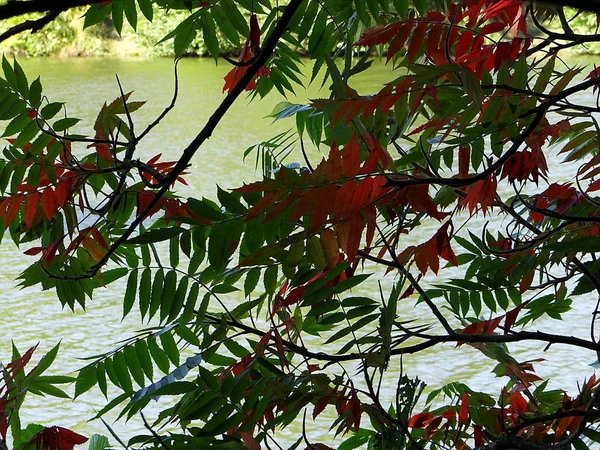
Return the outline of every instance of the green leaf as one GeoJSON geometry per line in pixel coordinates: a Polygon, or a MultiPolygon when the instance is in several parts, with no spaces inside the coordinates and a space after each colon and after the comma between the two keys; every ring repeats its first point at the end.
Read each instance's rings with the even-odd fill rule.
{"type": "Polygon", "coordinates": [[[55,132],[59,132],[64,131],[68,129],[77,124],[80,120],[81,119],[73,118],[64,118],[54,122],[54,123],[52,127],[53,128],[55,132]]]}
{"type": "Polygon", "coordinates": [[[151,299],[151,279],[152,273],[151,269],[147,268],[142,272],[142,274],[139,286],[139,304],[142,320],[144,319],[148,311],[150,305],[151,299]]]}
{"type": "Polygon", "coordinates": [[[42,87],[40,76],[31,83],[29,90],[29,100],[32,106],[36,108],[40,105],[41,101],[42,87]]]}
{"type": "Polygon", "coordinates": [[[177,273],[174,269],[167,272],[165,277],[164,282],[162,297],[160,305],[160,320],[162,324],[171,313],[171,307],[173,303],[174,299],[174,292],[176,291],[177,279],[177,273]]]}
{"type": "Polygon", "coordinates": [[[136,294],[138,290],[138,286],[137,282],[138,278],[138,270],[132,270],[128,278],[127,283],[126,289],[123,302],[123,319],[128,315],[132,308],[136,298],[136,294]]]}
{"type": "Polygon", "coordinates": [[[144,378],[144,373],[141,367],[141,364],[137,356],[137,351],[134,345],[130,345],[124,348],[123,353],[130,373],[132,377],[141,388],[145,385],[144,378]]]}
{"type": "Polygon", "coordinates": [[[161,343],[163,348],[169,359],[173,364],[173,365],[178,366],[179,364],[180,353],[172,333],[173,332],[169,331],[161,334],[160,337],[161,343]]]}
{"type": "Polygon", "coordinates": [[[128,365],[124,353],[118,351],[113,357],[113,368],[118,381],[120,386],[124,391],[128,393],[132,393],[133,391],[132,381],[128,369],[128,365]]]}
{"type": "Polygon", "coordinates": [[[150,337],[147,341],[148,348],[153,360],[161,371],[166,374],[169,372],[169,359],[166,353],[158,346],[156,341],[154,337],[150,337]]]}
{"type": "Polygon", "coordinates": [[[219,41],[217,37],[217,33],[214,21],[212,17],[209,13],[205,13],[200,16],[200,24],[202,28],[204,42],[209,52],[216,61],[218,60],[219,52],[219,41]]]}
{"type": "Polygon", "coordinates": [[[123,14],[124,10],[123,1],[125,0],[117,0],[111,2],[112,8],[112,18],[115,29],[120,36],[122,32],[123,22],[123,14]]]}
{"type": "Polygon", "coordinates": [[[135,344],[135,349],[137,354],[137,358],[143,371],[149,381],[153,379],[153,366],[152,361],[148,347],[145,341],[139,339],[135,344]]]}
{"type": "Polygon", "coordinates": [[[180,227],[172,227],[168,228],[163,228],[155,229],[145,232],[134,238],[128,239],[125,244],[136,245],[143,245],[151,243],[155,243],[167,240],[179,235],[186,230],[180,227]]]}
{"type": "Polygon", "coordinates": [[[75,391],[74,396],[75,398],[87,391],[97,383],[97,372],[96,367],[92,366],[85,366],[79,373],[76,380],[75,387],[75,391]]]}
{"type": "Polygon", "coordinates": [[[247,213],[248,209],[240,202],[239,197],[222,189],[217,185],[217,196],[222,206],[228,211],[234,214],[238,215],[242,215],[247,213]]]}
{"type": "Polygon", "coordinates": [[[164,272],[161,267],[155,274],[152,286],[151,301],[149,307],[149,320],[153,317],[160,308],[163,297],[164,272]]]}
{"type": "Polygon", "coordinates": [[[98,434],[93,434],[89,441],[88,446],[88,450],[103,450],[107,449],[110,445],[109,443],[109,439],[105,436],[98,434]]]}
{"type": "Polygon", "coordinates": [[[153,14],[154,14],[152,2],[151,0],[138,0],[138,5],[143,15],[151,22],[152,22],[153,18],[153,14]]]}
{"type": "Polygon", "coordinates": [[[191,197],[187,199],[187,206],[191,209],[193,213],[209,221],[219,221],[224,220],[228,217],[223,213],[221,211],[215,203],[211,201],[204,198],[200,200],[191,197]]]}

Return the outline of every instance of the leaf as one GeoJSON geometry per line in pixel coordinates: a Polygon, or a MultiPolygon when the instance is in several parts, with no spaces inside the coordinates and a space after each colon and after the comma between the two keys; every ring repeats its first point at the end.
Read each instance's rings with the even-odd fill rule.
{"type": "Polygon", "coordinates": [[[138,282],[137,284],[138,276],[138,269],[131,271],[128,278],[127,283],[126,289],[123,301],[123,319],[127,316],[131,310],[135,301],[137,290],[138,292],[138,282]]]}
{"type": "Polygon", "coordinates": [[[346,145],[343,150],[342,159],[343,171],[346,176],[350,178],[354,177],[359,173],[360,167],[360,150],[358,145],[356,141],[356,135],[353,135],[349,142],[346,145]]]}
{"type": "Polygon", "coordinates": [[[75,445],[81,445],[88,441],[87,437],[78,434],[68,429],[57,426],[53,426],[51,427],[47,427],[41,432],[37,434],[33,440],[36,444],[36,448],[41,448],[49,450],[72,450],[75,445]]]}
{"type": "Polygon", "coordinates": [[[88,450],[104,450],[108,448],[110,444],[109,445],[109,441],[107,437],[99,434],[93,434],[89,442],[88,450]]]}
{"type": "Polygon", "coordinates": [[[24,213],[24,219],[28,230],[31,230],[36,214],[38,210],[38,207],[40,196],[39,192],[33,191],[26,196],[25,206],[24,213]]]}

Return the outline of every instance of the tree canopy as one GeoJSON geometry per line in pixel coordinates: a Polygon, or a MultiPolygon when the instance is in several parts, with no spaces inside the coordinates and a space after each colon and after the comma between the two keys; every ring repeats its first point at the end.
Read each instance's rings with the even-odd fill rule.
{"type": "MultiPolygon", "coordinates": [[[[584,12],[564,5],[596,11],[598,1],[539,3],[515,0],[288,0],[112,0],[97,2],[82,0],[19,0],[0,3],[0,20],[26,16],[0,36],[1,41],[21,32],[40,32],[63,11],[84,5],[86,28],[110,18],[117,31],[154,18],[154,11],[185,11],[185,19],[162,39],[173,44],[175,78],[171,103],[145,129],[136,123],[136,111],[145,105],[117,81],[121,95],[107,99],[87,135],[71,131],[79,121],[65,104],[44,95],[43,77],[30,81],[18,61],[3,57],[0,102],[4,146],[0,167],[0,224],[32,261],[19,278],[20,285],[55,291],[60,304],[74,310],[92,301],[95,290],[107,286],[123,295],[123,315],[137,313],[148,327],[132,336],[120,336],[118,346],[91,358],[74,377],[43,375],[57,355],[58,345],[29,370],[35,347],[21,353],[14,347],[12,361],[0,368],[0,436],[6,448],[9,436],[15,449],[69,450],[88,438],[56,424],[22,424],[18,416],[28,394],[67,396],[61,385],[72,384],[74,401],[94,387],[108,399],[98,418],[115,408],[122,417],[142,416],[147,432],[124,442],[114,433],[112,445],[148,449],[305,449],[587,449],[600,443],[600,379],[594,373],[600,351],[596,321],[600,308],[600,239],[599,68],[570,65],[561,55],[600,40],[598,28],[581,32],[571,24],[584,12]],[[303,104],[283,102],[272,117],[290,122],[291,130],[239,153],[240,157],[254,154],[261,170],[255,181],[230,190],[217,189],[215,199],[182,197],[176,191],[190,171],[203,170],[196,155],[235,102],[256,101],[277,91],[291,98],[312,82],[323,86],[323,96],[303,104]],[[178,99],[178,61],[198,35],[216,61],[223,41],[239,49],[239,56],[219,61],[232,67],[223,81],[223,100],[176,161],[140,158],[138,148],[172,110],[178,99]],[[425,354],[435,346],[455,356],[476,352],[498,381],[492,391],[465,382],[460,364],[444,363],[456,381],[427,388],[405,361],[408,355],[425,354]],[[587,374],[564,363],[564,371],[579,380],[577,392],[535,372],[559,344],[590,358],[587,374]],[[378,70],[372,59],[381,57],[390,68],[390,78],[373,92],[360,95],[353,87],[354,78],[378,70]],[[587,322],[555,327],[573,307],[585,312],[587,322]],[[277,432],[299,422],[302,430],[290,445],[280,442],[277,432]],[[316,427],[332,431],[330,442],[311,442],[305,430],[316,427]],[[143,414],[151,399],[171,399],[156,418],[143,414]],[[405,318],[414,307],[426,312],[411,321],[405,318]],[[322,156],[310,159],[307,144],[318,149],[322,156]],[[524,361],[516,347],[536,356],[524,361]]],[[[109,439],[95,434],[90,445],[96,450],[109,447],[109,439]]]]}

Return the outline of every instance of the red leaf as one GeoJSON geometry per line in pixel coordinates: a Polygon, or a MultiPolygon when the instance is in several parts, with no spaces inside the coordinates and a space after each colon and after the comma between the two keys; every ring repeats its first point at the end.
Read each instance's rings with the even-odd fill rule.
{"type": "Polygon", "coordinates": [[[327,158],[326,166],[325,177],[327,181],[333,182],[338,181],[342,174],[342,157],[337,146],[334,141],[331,147],[328,159],[327,158]]]}
{"type": "Polygon", "coordinates": [[[470,164],[470,149],[467,147],[460,147],[459,152],[459,175],[462,179],[468,177],[469,170],[470,164]]]}
{"type": "Polygon", "coordinates": [[[336,400],[336,410],[338,414],[338,415],[342,415],[346,409],[346,407],[348,400],[346,396],[345,397],[346,388],[345,386],[339,394],[336,400]]]}
{"type": "Polygon", "coordinates": [[[350,207],[354,193],[357,187],[357,183],[354,180],[348,181],[341,186],[337,193],[334,205],[333,214],[337,220],[349,217],[351,212],[352,211],[350,207]]]}
{"type": "Polygon", "coordinates": [[[72,450],[74,446],[82,444],[88,441],[88,438],[63,427],[54,426],[52,427],[47,427],[35,436],[34,440],[37,450],[72,450]]]}
{"type": "Polygon", "coordinates": [[[92,235],[97,242],[104,248],[108,250],[110,248],[109,247],[105,240],[103,236],[99,231],[96,226],[92,226],[91,231],[92,235]]]}
{"type": "Polygon", "coordinates": [[[316,192],[315,200],[311,216],[311,223],[313,231],[316,231],[322,227],[326,222],[329,214],[332,212],[336,196],[338,190],[337,186],[333,184],[330,184],[314,190],[318,192],[316,192]]]}
{"type": "Polygon", "coordinates": [[[13,378],[19,374],[29,362],[33,354],[37,347],[37,343],[36,345],[28,349],[21,357],[14,360],[7,364],[6,368],[9,371],[13,378]]]}
{"type": "Polygon", "coordinates": [[[459,58],[467,53],[471,47],[473,40],[473,33],[469,31],[465,31],[460,37],[457,42],[455,54],[457,58],[459,58]]]}
{"type": "Polygon", "coordinates": [[[466,422],[468,418],[468,414],[469,400],[468,392],[465,392],[462,398],[461,405],[458,416],[458,422],[462,424],[466,422]]]}
{"type": "Polygon", "coordinates": [[[55,187],[55,194],[56,200],[58,207],[64,208],[64,207],[68,200],[71,194],[72,179],[70,178],[60,180],[55,187]]]}
{"type": "MultiPolygon", "coordinates": [[[[224,78],[225,84],[223,88],[223,92],[228,91],[230,92],[240,81],[250,66],[246,65],[242,65],[240,66],[235,66],[224,78]]],[[[252,58],[250,44],[250,39],[248,39],[242,48],[238,61],[243,64],[252,58]]],[[[270,70],[263,66],[257,73],[256,77],[267,76],[270,74],[270,70]]],[[[253,90],[256,86],[255,80],[251,79],[245,87],[246,92],[247,91],[253,90]]]]}
{"type": "Polygon", "coordinates": [[[389,42],[402,26],[402,23],[390,23],[386,24],[380,24],[373,27],[366,31],[357,42],[352,45],[356,46],[368,46],[377,45],[389,42]]]}
{"type": "Polygon", "coordinates": [[[350,178],[357,175],[360,169],[360,150],[357,142],[356,141],[356,135],[354,134],[344,148],[342,163],[343,167],[343,171],[346,176],[350,178]]]}
{"type": "Polygon", "coordinates": [[[53,189],[51,187],[47,187],[42,193],[41,200],[42,206],[44,213],[49,220],[51,220],[55,212],[56,212],[57,206],[56,200],[53,189]]]}
{"type": "Polygon", "coordinates": [[[24,199],[24,195],[15,195],[10,198],[10,202],[4,215],[4,224],[5,228],[8,228],[18,213],[24,199]]]}
{"type": "Polygon", "coordinates": [[[485,215],[488,208],[493,207],[497,188],[497,183],[495,175],[493,174],[481,181],[480,181],[469,187],[467,195],[462,201],[460,205],[468,208],[471,214],[477,209],[479,205],[484,215],[485,215]]]}
{"type": "Polygon", "coordinates": [[[244,444],[244,448],[248,450],[261,450],[261,447],[257,440],[253,437],[251,433],[240,431],[238,431],[238,432],[242,438],[244,444]]]}
{"type": "Polygon", "coordinates": [[[42,247],[33,247],[23,252],[25,254],[30,256],[34,256],[42,252],[45,249],[42,247]]]}
{"type": "Polygon", "coordinates": [[[27,229],[29,230],[32,228],[36,213],[37,213],[40,196],[39,192],[35,191],[26,196],[26,200],[24,212],[24,219],[27,229]]]}
{"type": "MultiPolygon", "coordinates": [[[[403,48],[413,27],[413,22],[407,22],[401,27],[393,41],[391,43],[388,49],[387,60],[388,63],[393,57],[396,54],[403,48]]],[[[441,25],[437,25],[438,33],[438,41],[439,39],[439,32],[441,32],[441,25]]],[[[428,43],[429,46],[429,40],[428,43]]]]}
{"type": "Polygon", "coordinates": [[[414,415],[410,418],[407,425],[410,428],[423,428],[424,425],[430,421],[435,417],[434,415],[426,412],[425,412],[414,415]]]}
{"type": "Polygon", "coordinates": [[[475,445],[476,447],[480,447],[484,445],[484,441],[483,437],[482,428],[480,425],[473,425],[474,437],[475,445]]]}
{"type": "Polygon", "coordinates": [[[322,412],[329,403],[330,402],[330,398],[329,396],[325,396],[320,399],[316,403],[312,414],[313,420],[322,412]]]}
{"type": "Polygon", "coordinates": [[[257,18],[256,14],[252,14],[250,18],[250,44],[253,49],[260,47],[260,29],[257,18]]]}
{"type": "Polygon", "coordinates": [[[526,306],[529,302],[529,300],[527,300],[511,310],[506,313],[505,325],[504,334],[507,334],[510,330],[511,328],[514,324],[521,309],[526,306]]]}
{"type": "Polygon", "coordinates": [[[425,37],[426,32],[428,24],[426,23],[420,23],[416,28],[410,41],[410,44],[407,53],[408,61],[412,62],[418,54],[425,37]]]}
{"type": "Polygon", "coordinates": [[[265,212],[284,194],[283,190],[275,193],[271,192],[265,194],[249,211],[245,221],[250,221],[256,218],[265,212]]]}

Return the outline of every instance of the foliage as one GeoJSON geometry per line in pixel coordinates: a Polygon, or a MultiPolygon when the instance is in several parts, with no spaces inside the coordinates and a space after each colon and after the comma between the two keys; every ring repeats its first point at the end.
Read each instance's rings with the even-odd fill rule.
{"type": "MultiPolygon", "coordinates": [[[[5,146],[0,173],[0,221],[14,242],[29,246],[25,253],[38,259],[20,276],[21,284],[55,291],[62,306],[84,309],[98,287],[123,286],[123,316],[139,311],[148,328],[119,342],[119,347],[91,358],[75,377],[74,398],[97,386],[109,401],[98,417],[117,407],[123,417],[142,416],[149,433],[130,438],[128,448],[279,448],[277,431],[301,420],[303,431],[289,447],[327,449],[334,443],[312,443],[305,431],[311,416],[344,440],[337,448],[410,449],[428,448],[527,449],[589,448],[600,442],[600,381],[593,372],[572,374],[580,380],[578,393],[555,387],[535,372],[543,358],[524,360],[509,350],[514,342],[540,353],[560,344],[589,355],[590,364],[600,353],[595,325],[600,297],[598,205],[598,123],[599,69],[562,66],[559,52],[600,40],[599,35],[575,33],[562,7],[539,6],[520,1],[290,0],[285,6],[265,0],[114,0],[92,4],[85,12],[86,27],[110,18],[119,33],[127,21],[135,30],[141,17],[155,21],[154,10],[180,10],[186,17],[163,38],[182,56],[199,35],[215,59],[222,49],[217,32],[240,51],[224,81],[224,100],[177,161],[164,161],[160,154],[141,161],[136,149],[176,104],[177,88],[171,105],[144,130],[135,125],[135,112],[145,104],[124,91],[101,108],[89,136],[71,132],[77,121],[63,104],[44,97],[41,79],[29,81],[17,61],[2,60],[0,119],[5,121],[5,146]],[[313,64],[311,81],[323,83],[329,95],[305,104],[282,103],[273,113],[277,120],[294,119],[293,130],[251,148],[264,169],[260,179],[228,192],[218,188],[216,200],[178,197],[175,187],[184,181],[193,157],[242,93],[262,98],[274,89],[286,95],[302,88],[300,52],[309,55],[313,64]],[[483,393],[459,381],[461,367],[454,368],[457,381],[434,388],[420,401],[425,385],[405,372],[403,357],[445,345],[460,354],[476,350],[499,379],[496,391],[483,393]],[[356,74],[370,75],[373,52],[380,52],[394,71],[377,92],[361,96],[352,87],[356,74]],[[589,314],[589,323],[562,335],[549,328],[572,309],[574,302],[589,314]],[[151,399],[176,398],[148,423],[142,413],[151,399]],[[306,157],[305,142],[320,148],[324,155],[319,162],[306,157]],[[427,312],[411,322],[404,318],[415,303],[427,312]],[[361,294],[367,279],[379,281],[380,290],[361,294]],[[393,399],[385,397],[381,386],[395,386],[393,399]],[[283,163],[290,152],[304,163],[283,163]],[[331,422],[323,419],[326,408],[337,415],[331,422]]],[[[14,417],[0,410],[0,423],[14,423],[14,417]]],[[[0,18],[10,14],[12,4],[0,5],[0,18]]],[[[47,433],[55,437],[64,433],[56,426],[47,433]]],[[[31,383],[20,392],[41,390],[31,383]]],[[[17,444],[20,425],[12,430],[17,444]]]]}

